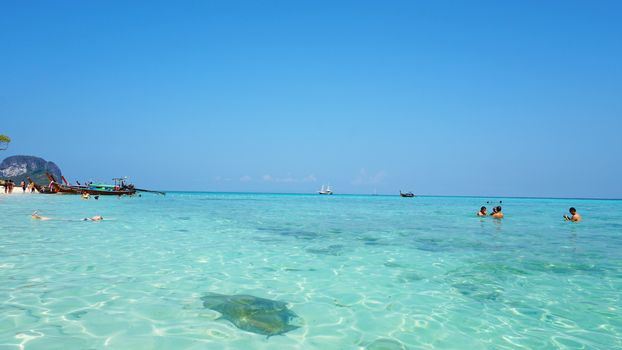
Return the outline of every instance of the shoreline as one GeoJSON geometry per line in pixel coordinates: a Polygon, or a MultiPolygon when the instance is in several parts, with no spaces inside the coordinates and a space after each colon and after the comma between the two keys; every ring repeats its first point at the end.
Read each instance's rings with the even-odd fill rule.
{"type": "Polygon", "coordinates": [[[10,196],[17,195],[21,196],[26,195],[37,195],[40,193],[36,190],[32,194],[28,188],[27,188],[25,192],[23,192],[21,187],[14,187],[13,192],[11,193],[5,193],[4,191],[4,187],[0,186],[0,196],[10,196]]]}

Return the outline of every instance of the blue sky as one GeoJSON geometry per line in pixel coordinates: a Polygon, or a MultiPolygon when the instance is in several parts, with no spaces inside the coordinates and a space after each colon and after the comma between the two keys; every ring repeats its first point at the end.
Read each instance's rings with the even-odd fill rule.
{"type": "Polygon", "coordinates": [[[279,192],[313,192],[329,182],[337,193],[396,193],[401,189],[423,194],[622,198],[622,165],[620,161],[622,118],[622,2],[616,1],[226,1],[145,2],[105,1],[4,1],[0,3],[0,132],[13,137],[11,147],[0,155],[34,154],[56,162],[70,180],[106,180],[119,175],[129,175],[141,187],[187,190],[279,192]]]}

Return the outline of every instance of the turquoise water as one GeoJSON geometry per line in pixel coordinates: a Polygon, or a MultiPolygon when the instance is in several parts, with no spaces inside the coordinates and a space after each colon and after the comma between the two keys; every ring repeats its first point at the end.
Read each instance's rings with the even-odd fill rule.
{"type": "Polygon", "coordinates": [[[487,198],[338,196],[192,193],[172,193],[165,196],[145,195],[141,198],[106,198],[85,201],[76,196],[0,196],[0,349],[512,349],[622,349],[622,201],[531,199],[502,199],[506,219],[477,218],[474,214],[487,198]],[[270,337],[240,329],[211,309],[205,308],[201,299],[208,293],[248,295],[285,302],[299,318],[301,328],[270,337]],[[35,208],[51,218],[74,219],[103,214],[105,222],[31,220],[30,214],[35,208]],[[577,224],[561,221],[569,206],[577,207],[585,221],[577,224]]]}

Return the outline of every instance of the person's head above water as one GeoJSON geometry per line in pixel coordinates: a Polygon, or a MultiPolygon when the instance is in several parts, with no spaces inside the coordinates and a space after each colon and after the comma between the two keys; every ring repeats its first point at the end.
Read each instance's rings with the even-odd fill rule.
{"type": "Polygon", "coordinates": [[[487,214],[487,208],[484,206],[483,205],[480,209],[479,213],[478,211],[477,214],[479,216],[486,216],[487,214]]]}
{"type": "Polygon", "coordinates": [[[504,217],[504,214],[501,212],[502,210],[501,206],[497,206],[493,208],[493,212],[491,215],[493,218],[500,219],[504,217]]]}
{"type": "Polygon", "coordinates": [[[570,216],[566,215],[564,215],[564,219],[568,221],[577,222],[581,221],[582,219],[581,215],[578,213],[574,207],[570,207],[569,210],[570,214],[571,214],[570,216]]]}

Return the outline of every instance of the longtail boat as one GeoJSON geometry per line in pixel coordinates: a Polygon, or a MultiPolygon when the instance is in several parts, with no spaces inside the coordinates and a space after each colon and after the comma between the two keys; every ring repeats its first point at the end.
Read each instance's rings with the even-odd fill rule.
{"type": "Polygon", "coordinates": [[[57,182],[53,175],[46,173],[46,175],[50,183],[48,187],[42,187],[48,191],[44,193],[72,194],[81,194],[82,192],[80,191],[82,186],[72,186],[67,183],[63,184],[57,182]]]}
{"type": "Polygon", "coordinates": [[[81,193],[87,193],[90,195],[118,195],[116,196],[125,195],[134,195],[137,191],[133,184],[126,184],[124,179],[120,178],[114,178],[115,183],[114,185],[102,184],[89,184],[87,188],[83,189],[81,193]]]}
{"type": "Polygon", "coordinates": [[[124,195],[131,196],[136,194],[136,192],[147,192],[165,195],[164,192],[142,189],[138,189],[132,184],[126,183],[126,178],[113,178],[114,185],[104,184],[99,184],[87,183],[83,185],[70,185],[65,178],[61,176],[63,183],[58,183],[52,174],[46,174],[50,182],[50,188],[52,193],[69,194],[107,195],[121,196],[124,195]]]}
{"type": "Polygon", "coordinates": [[[54,194],[59,193],[52,187],[48,187],[40,185],[35,182],[29,177],[27,177],[27,181],[29,182],[29,185],[31,185],[36,189],[38,193],[43,194],[54,194]]]}

